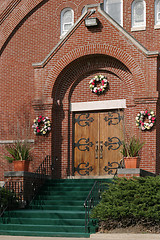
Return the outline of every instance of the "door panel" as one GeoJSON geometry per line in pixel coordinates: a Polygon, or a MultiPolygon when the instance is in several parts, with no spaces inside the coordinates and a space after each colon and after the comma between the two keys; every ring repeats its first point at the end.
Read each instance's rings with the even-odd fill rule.
{"type": "Polygon", "coordinates": [[[113,169],[118,167],[118,162],[119,164],[122,157],[120,152],[121,144],[122,146],[123,132],[123,112],[117,111],[114,112],[100,113],[100,148],[102,148],[102,155],[99,160],[100,162],[100,175],[110,174],[114,174],[116,169],[113,169]]]}
{"type": "Polygon", "coordinates": [[[120,148],[122,143],[121,142],[123,138],[123,111],[111,111],[109,112],[87,113],[79,113],[75,114],[74,119],[74,172],[74,176],[101,176],[109,174],[113,174],[116,170],[121,159],[120,148]]]}
{"type": "Polygon", "coordinates": [[[80,176],[91,175],[89,176],[97,175],[97,164],[96,155],[95,150],[96,152],[96,146],[95,142],[98,141],[97,131],[98,119],[98,115],[94,113],[83,113],[79,114],[75,114],[75,121],[74,119],[75,125],[75,129],[74,150],[74,156],[75,164],[74,162],[75,171],[75,175],[82,175],[80,176]]]}

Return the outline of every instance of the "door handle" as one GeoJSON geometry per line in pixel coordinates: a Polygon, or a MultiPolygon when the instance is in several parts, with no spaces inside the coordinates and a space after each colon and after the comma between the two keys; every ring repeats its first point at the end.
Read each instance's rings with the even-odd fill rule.
{"type": "Polygon", "coordinates": [[[98,159],[98,141],[96,141],[95,148],[95,158],[98,159]]]}
{"type": "Polygon", "coordinates": [[[103,157],[103,141],[100,141],[100,159],[104,158],[103,157]]]}

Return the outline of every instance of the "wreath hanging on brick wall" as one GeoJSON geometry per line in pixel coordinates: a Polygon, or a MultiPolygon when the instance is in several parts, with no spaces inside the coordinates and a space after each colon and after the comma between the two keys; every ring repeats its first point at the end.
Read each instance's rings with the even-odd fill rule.
{"type": "Polygon", "coordinates": [[[90,80],[89,85],[90,90],[94,93],[98,95],[103,93],[107,90],[109,83],[107,79],[107,78],[102,75],[98,75],[96,76],[90,80]]]}
{"type": "Polygon", "coordinates": [[[150,130],[155,124],[156,120],[156,115],[155,117],[154,111],[150,110],[152,111],[144,110],[146,111],[142,111],[137,114],[136,121],[136,126],[138,126],[142,131],[146,130],[150,130]],[[147,117],[148,122],[145,122],[145,120],[147,117]]]}
{"type": "Polygon", "coordinates": [[[34,129],[34,133],[37,135],[46,135],[51,129],[51,123],[48,117],[41,116],[37,117],[34,121],[34,125],[33,123],[32,127],[34,129]]]}

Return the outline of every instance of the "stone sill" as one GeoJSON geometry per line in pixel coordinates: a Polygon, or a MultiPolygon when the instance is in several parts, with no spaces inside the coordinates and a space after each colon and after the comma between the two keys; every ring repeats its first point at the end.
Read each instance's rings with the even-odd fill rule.
{"type": "Polygon", "coordinates": [[[146,26],[143,26],[139,27],[133,27],[131,28],[131,32],[138,31],[145,31],[146,30],[146,26]]]}
{"type": "MultiPolygon", "coordinates": [[[[17,142],[19,140],[0,140],[0,144],[13,144],[17,142]]],[[[34,143],[34,139],[27,139],[26,141],[29,143],[34,143]]],[[[20,142],[24,142],[26,140],[20,140],[20,142]]]]}
{"type": "MultiPolygon", "coordinates": [[[[33,172],[17,171],[7,171],[9,172],[4,172],[4,176],[5,178],[8,177],[24,177],[33,178],[35,175],[35,173],[33,172]]],[[[36,175],[38,178],[41,174],[36,173],[36,175]]],[[[50,179],[50,176],[46,176],[47,179],[50,179]]]]}
{"type": "Polygon", "coordinates": [[[7,171],[9,172],[4,172],[4,177],[27,177],[25,176],[30,177],[34,176],[34,173],[30,172],[18,171],[7,171]]]}
{"type": "Polygon", "coordinates": [[[156,24],[158,25],[154,25],[154,29],[160,29],[160,24],[156,24]]]}
{"type": "Polygon", "coordinates": [[[118,175],[123,175],[121,174],[126,175],[139,175],[141,177],[150,176],[154,177],[157,175],[151,172],[149,172],[145,170],[138,168],[133,168],[129,169],[123,168],[125,169],[118,169],[117,174],[118,175]]]}

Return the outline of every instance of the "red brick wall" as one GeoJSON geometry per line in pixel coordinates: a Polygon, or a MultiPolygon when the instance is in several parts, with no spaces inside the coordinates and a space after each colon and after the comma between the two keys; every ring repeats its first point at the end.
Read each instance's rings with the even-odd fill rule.
{"type": "MultiPolygon", "coordinates": [[[[54,160],[57,156],[56,166],[57,176],[66,176],[67,172],[66,167],[69,161],[71,166],[72,156],[72,149],[68,141],[72,136],[72,126],[68,131],[68,125],[71,124],[71,117],[68,112],[70,102],[119,99],[123,98],[127,99],[127,106],[129,107],[126,111],[127,126],[130,127],[130,122],[134,126],[132,130],[139,132],[135,126],[135,119],[137,112],[145,108],[152,109],[159,112],[159,106],[156,110],[156,102],[151,99],[156,96],[157,86],[157,62],[156,58],[147,58],[127,39],[109,23],[97,12],[94,16],[98,17],[101,23],[100,27],[95,29],[87,29],[83,22],[80,26],[52,58],[44,68],[40,69],[33,69],[32,63],[41,62],[60,40],[60,12],[65,7],[72,7],[74,11],[75,21],[80,17],[83,5],[96,3],[100,2],[96,0],[74,1],[62,1],[22,0],[9,14],[0,27],[1,36],[0,40],[1,56],[1,74],[0,78],[2,83],[0,89],[1,96],[0,119],[1,123],[0,134],[0,140],[13,140],[19,137],[23,139],[27,135],[29,139],[35,138],[34,151],[34,160],[31,165],[31,170],[35,170],[47,154],[54,153],[54,160]],[[108,77],[110,84],[110,89],[105,96],[98,97],[90,92],[88,86],[88,82],[91,77],[100,72],[104,72],[108,77]],[[52,133],[48,136],[42,137],[35,137],[31,128],[33,119],[40,114],[50,117],[53,123],[52,133]],[[150,98],[150,101],[135,105],[134,98],[150,98]],[[58,99],[62,101],[59,107],[52,106],[52,101],[49,103],[52,96],[54,105],[58,99]],[[43,105],[40,104],[36,105],[35,99],[39,100],[43,105]],[[63,164],[64,168],[63,173],[59,170],[63,164]],[[83,58],[84,55],[96,54],[96,56],[87,56],[83,58]],[[98,54],[102,54],[100,58],[98,54]]],[[[147,26],[146,31],[134,32],[131,33],[131,0],[124,2],[124,28],[129,32],[149,50],[159,50],[159,41],[160,29],[154,30],[153,0],[146,1],[147,11],[147,26]]],[[[141,167],[147,170],[157,171],[155,165],[159,168],[159,149],[158,145],[159,137],[159,125],[158,118],[156,127],[153,131],[144,133],[143,137],[147,143],[143,150],[141,167]]],[[[12,166],[1,158],[0,179],[3,179],[3,171],[12,170],[12,166]]],[[[4,145],[0,144],[0,150],[3,154],[4,145]]],[[[0,12],[4,11],[4,6],[1,5],[0,12]]]]}

